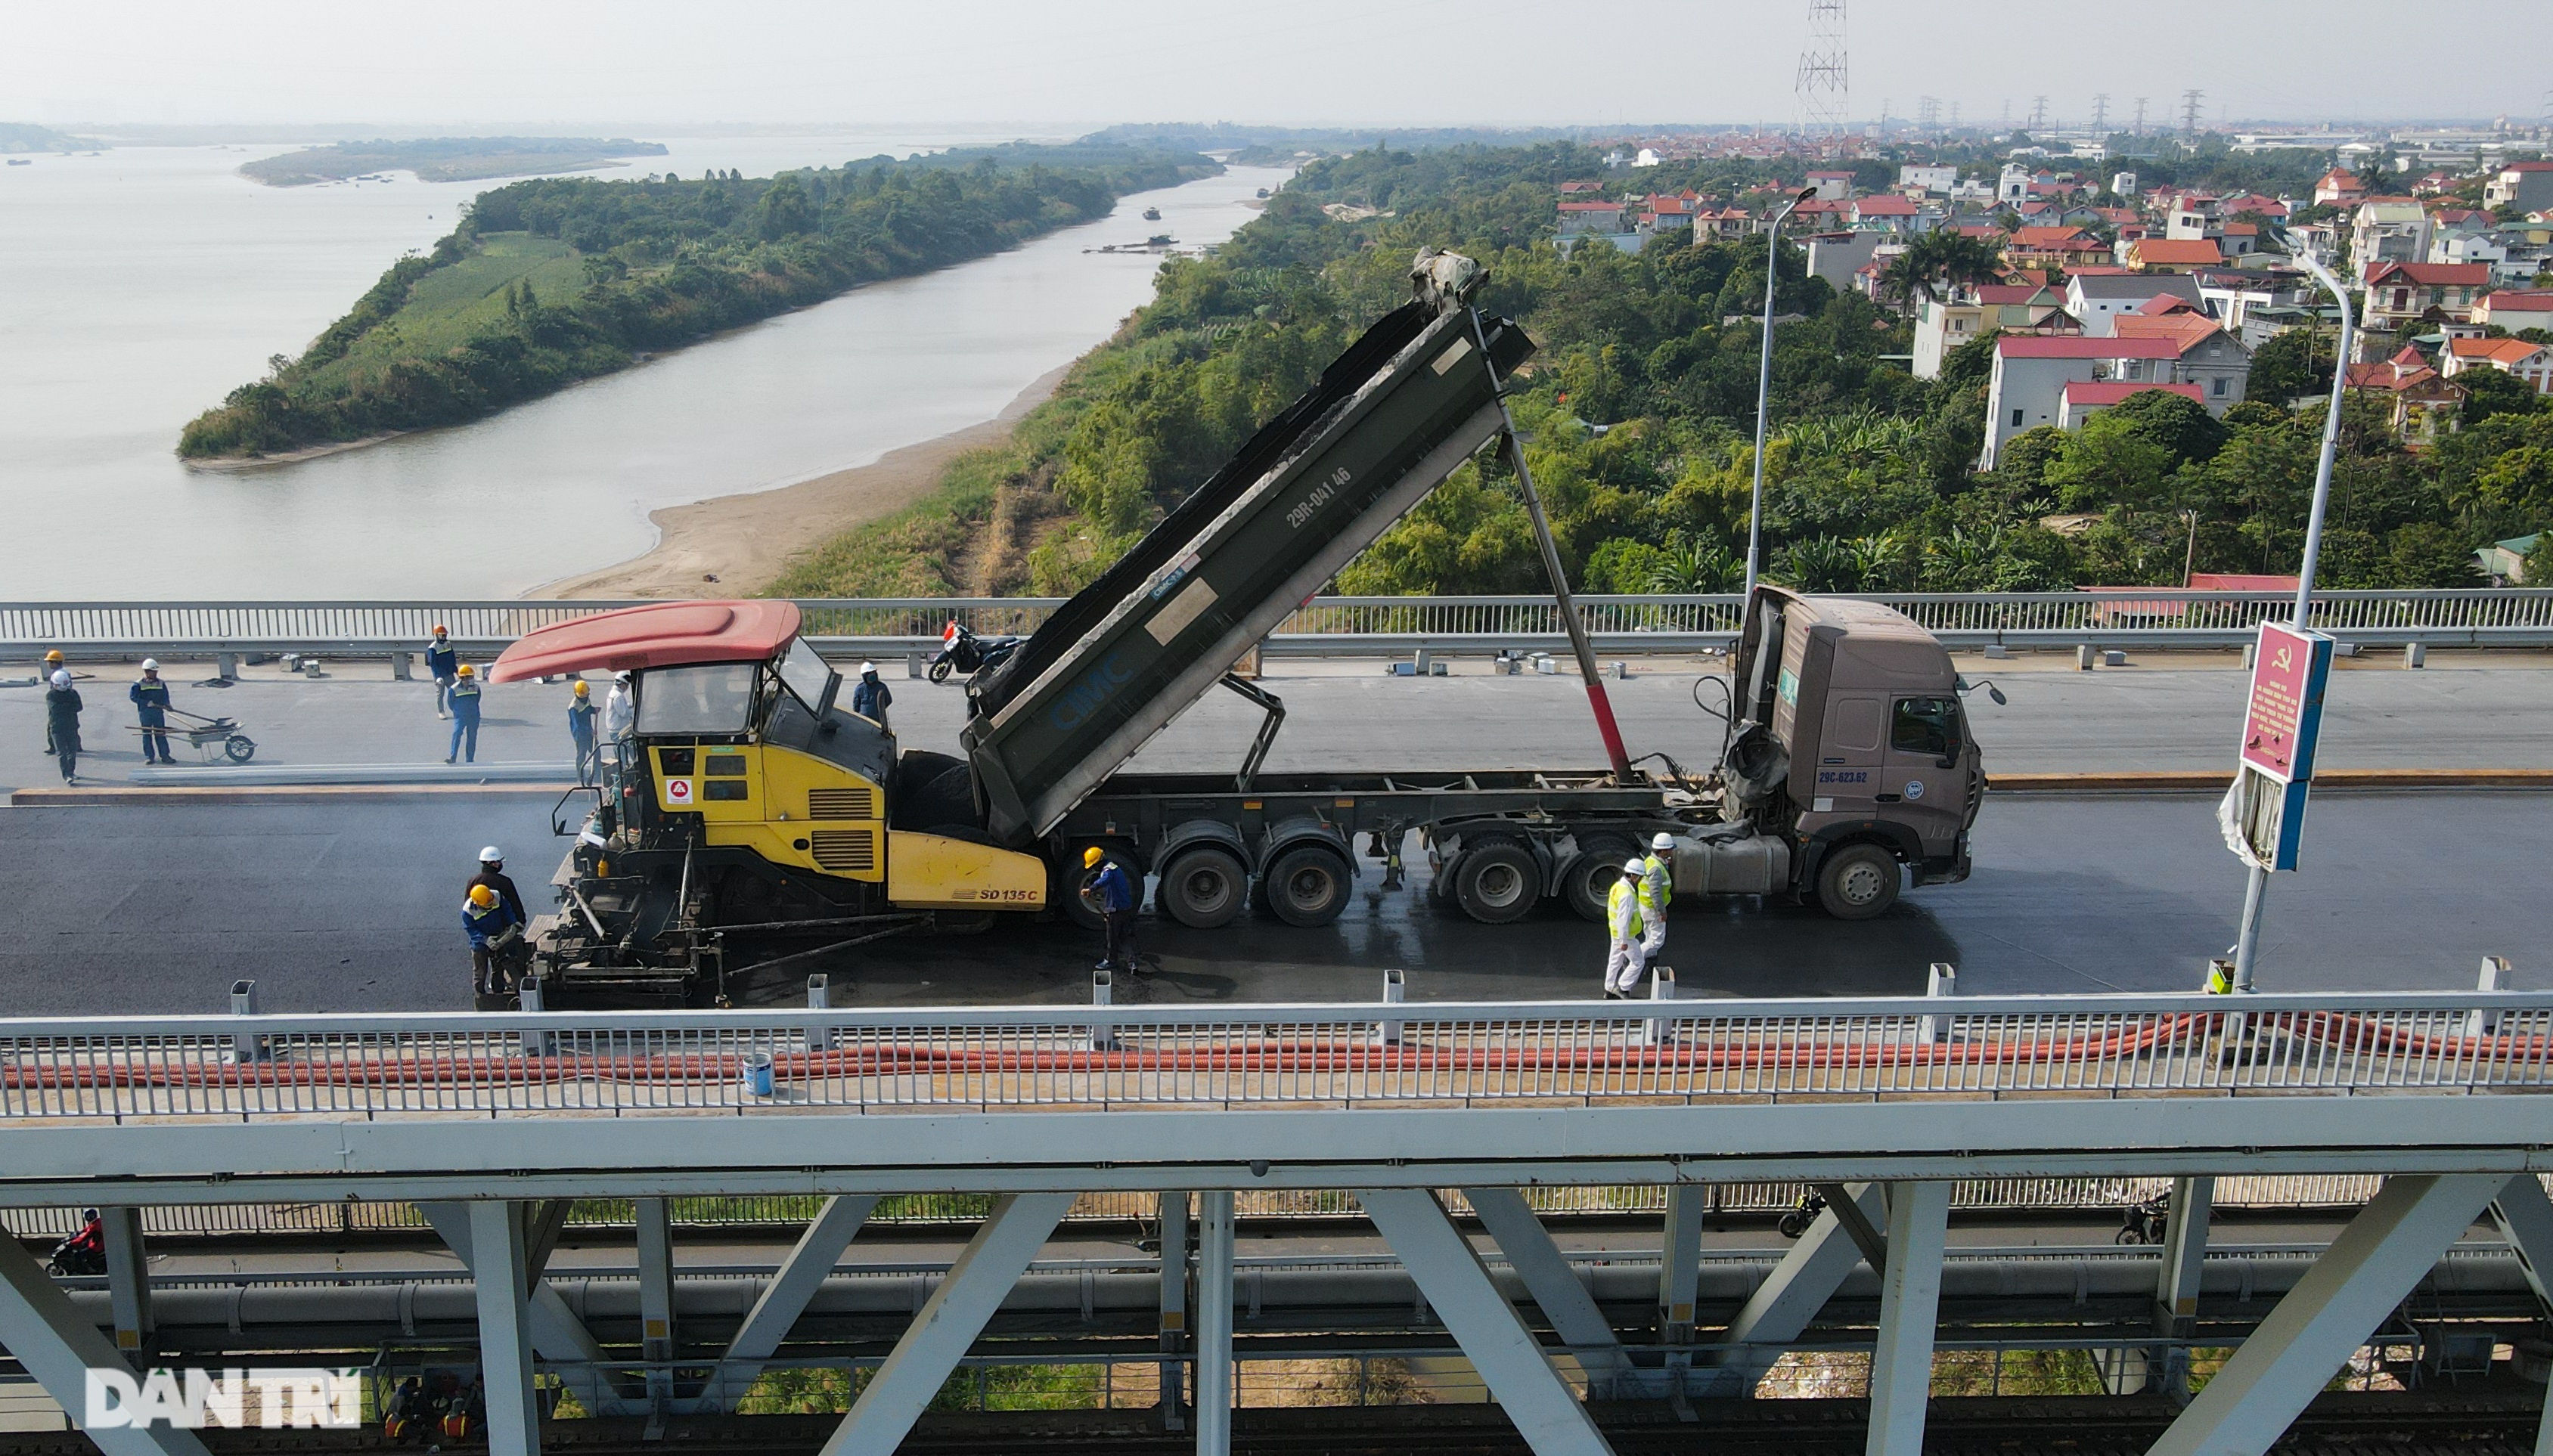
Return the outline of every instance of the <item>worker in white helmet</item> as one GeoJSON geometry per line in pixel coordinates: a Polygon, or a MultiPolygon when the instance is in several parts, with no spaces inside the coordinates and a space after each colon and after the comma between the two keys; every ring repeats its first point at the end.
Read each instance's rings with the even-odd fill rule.
{"type": "Polygon", "coordinates": [[[503,872],[503,856],[499,846],[490,845],[483,848],[479,855],[480,873],[469,882],[469,887],[485,886],[500,895],[517,923],[528,923],[528,917],[513,882],[503,872]]]}
{"type": "Polygon", "coordinates": [[[889,733],[888,710],[892,702],[892,692],[881,679],[874,663],[865,662],[860,665],[858,678],[852,690],[851,709],[854,713],[872,720],[889,733]]]}
{"type": "Polygon", "coordinates": [[[1673,895],[1671,867],[1675,841],[1671,834],[1660,832],[1653,836],[1648,853],[1641,861],[1642,869],[1637,891],[1644,928],[1642,951],[1643,961],[1654,961],[1662,950],[1667,931],[1666,916],[1673,895]]]}
{"type": "Polygon", "coordinates": [[[1645,964],[1644,925],[1639,886],[1645,866],[1640,858],[1627,859],[1608,897],[1609,952],[1604,987],[1606,998],[1627,999],[1638,985],[1645,964]]]}
{"type": "Polygon", "coordinates": [[[166,714],[170,705],[168,684],[161,678],[159,663],[146,657],[141,666],[141,677],[129,686],[129,698],[136,707],[146,764],[174,764],[168,745],[166,714]]]}

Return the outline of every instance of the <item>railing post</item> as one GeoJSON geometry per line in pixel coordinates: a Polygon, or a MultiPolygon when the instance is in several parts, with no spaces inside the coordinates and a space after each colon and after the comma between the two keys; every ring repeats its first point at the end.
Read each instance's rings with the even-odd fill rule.
{"type": "MultiPolygon", "coordinates": [[[[1650,998],[1653,1003],[1673,1003],[1678,997],[1676,975],[1671,966],[1661,965],[1651,967],[1650,998]]],[[[1643,1024],[1642,1045],[1652,1047],[1671,1045],[1675,1039],[1674,1018],[1670,1016],[1657,1016],[1646,1019],[1643,1024]]]]}
{"type": "MultiPolygon", "coordinates": [[[[1405,991],[1405,972],[1399,968],[1388,968],[1384,973],[1382,1001],[1388,1005],[1397,1005],[1403,1003],[1405,991]]],[[[1377,1023],[1373,1035],[1373,1045],[1385,1047],[1396,1047],[1402,1042],[1403,1022],[1396,1020],[1385,1020],[1377,1023]]]]}
{"type": "MultiPolygon", "coordinates": [[[[1956,995],[1956,967],[1946,963],[1933,963],[1928,970],[1927,1000],[1946,999],[1956,995]]],[[[1928,1043],[1939,1043],[1949,1039],[1953,1018],[1951,1014],[1928,1015],[1919,1018],[1918,1040],[1928,1043]]]]}
{"type": "MultiPolygon", "coordinates": [[[[2487,993],[2507,991],[2514,988],[2511,963],[2504,957],[2487,956],[2481,962],[2477,990],[2487,993]]],[[[2469,1013],[2466,1034],[2472,1038],[2497,1034],[2500,1019],[2499,1011],[2477,1008],[2469,1013]]]]}
{"type": "MultiPolygon", "coordinates": [[[[827,1010],[832,1007],[829,974],[818,973],[808,976],[806,990],[808,1008],[815,1010],[827,1010]]],[[[835,1032],[831,1026],[811,1026],[806,1033],[806,1047],[810,1053],[832,1051],[835,1045],[835,1032]]]]}
{"type": "MultiPolygon", "coordinates": [[[[1092,974],[1092,1006],[1105,1007],[1113,1005],[1113,972],[1106,968],[1098,968],[1092,974]]],[[[1089,1028],[1088,1045],[1091,1051],[1113,1051],[1116,1046],[1113,1023],[1105,1020],[1094,1020],[1089,1028]]]]}
{"type": "MultiPolygon", "coordinates": [[[[266,1060],[271,1052],[266,1037],[246,1032],[234,1032],[231,1039],[234,1061],[245,1063],[266,1060]]],[[[253,1017],[257,1014],[255,982],[252,978],[234,981],[231,990],[231,1011],[234,1016],[253,1017]]]]}
{"type": "Polygon", "coordinates": [[[2403,650],[2403,668],[2407,670],[2417,670],[2425,668],[2425,644],[2416,641],[2405,644],[2403,650]]]}
{"type": "MultiPolygon", "coordinates": [[[[518,985],[518,1004],[521,1011],[528,1013],[543,1012],[543,978],[537,975],[526,975],[518,985]]],[[[520,1047],[523,1055],[535,1057],[549,1055],[554,1042],[546,1030],[527,1027],[520,1032],[520,1047]]]]}
{"type": "Polygon", "coordinates": [[[391,654],[391,667],[394,680],[403,682],[412,680],[412,667],[414,654],[406,651],[399,651],[391,654]]]}

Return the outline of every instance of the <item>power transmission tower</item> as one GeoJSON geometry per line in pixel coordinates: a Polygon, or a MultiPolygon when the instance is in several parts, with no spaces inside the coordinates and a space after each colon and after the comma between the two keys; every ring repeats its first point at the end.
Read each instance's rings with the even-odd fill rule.
{"type": "Polygon", "coordinates": [[[2184,90],[2182,97],[2183,122],[2182,129],[2185,136],[2195,139],[2199,130],[2198,121],[2200,108],[2205,92],[2198,88],[2184,90]]]}
{"type": "Polygon", "coordinates": [[[2097,93],[2093,100],[2093,112],[2092,127],[2097,139],[2106,140],[2109,134],[2107,125],[2109,93],[2097,93]]]}
{"type": "Polygon", "coordinates": [[[2038,95],[2034,100],[2030,123],[2030,129],[2034,135],[2044,132],[2047,126],[2047,111],[2049,98],[2045,95],[2038,95]]]}
{"type": "Polygon", "coordinates": [[[1938,132],[1942,114],[1940,99],[1930,96],[1919,97],[1917,122],[1919,129],[1928,134],[1938,132]]]}
{"type": "Polygon", "coordinates": [[[1810,0],[1808,41],[1799,57],[1795,88],[1802,131],[1811,135],[1842,135],[1849,127],[1848,73],[1845,41],[1845,0],[1810,0]]]}
{"type": "Polygon", "coordinates": [[[2136,101],[2135,119],[2132,130],[2134,135],[2142,136],[2145,131],[2149,97],[2138,97],[2136,101]]]}
{"type": "Polygon", "coordinates": [[[1949,128],[1954,132],[1960,129],[1960,103],[1954,100],[1950,103],[1949,128]]]}

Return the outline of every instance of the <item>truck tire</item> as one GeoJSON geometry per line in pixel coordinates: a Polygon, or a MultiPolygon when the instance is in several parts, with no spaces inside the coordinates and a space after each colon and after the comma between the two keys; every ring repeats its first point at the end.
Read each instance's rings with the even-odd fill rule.
{"type": "Polygon", "coordinates": [[[1456,870],[1454,894],[1465,913],[1482,923],[1498,924],[1513,922],[1531,911],[1541,898],[1541,869],[1528,847],[1511,840],[1495,840],[1466,850],[1456,870]]]}
{"type": "Polygon", "coordinates": [[[1266,905],[1276,918],[1296,927],[1315,927],[1330,924],[1340,916],[1348,901],[1353,884],[1349,868],[1334,851],[1308,843],[1283,852],[1262,875],[1261,885],[1266,905]]]}
{"type": "Polygon", "coordinates": [[[1178,853],[1162,871],[1156,894],[1156,907],[1190,928],[1209,929],[1222,927],[1238,916],[1248,901],[1249,878],[1242,863],[1224,850],[1199,845],[1178,853]]]}
{"type": "Polygon", "coordinates": [[[1580,852],[1561,876],[1562,895],[1572,909],[1584,919],[1600,925],[1606,922],[1609,910],[1609,897],[1612,884],[1620,877],[1622,864],[1639,852],[1630,840],[1613,836],[1600,836],[1580,839],[1580,852]]]}
{"type": "Polygon", "coordinates": [[[1844,846],[1829,853],[1818,872],[1817,888],[1819,901],[1830,914],[1842,920],[1861,920],[1875,917],[1890,907],[1899,896],[1903,876],[1896,858],[1880,846],[1863,843],[1844,846]]]}
{"type": "Polygon", "coordinates": [[[1095,868],[1085,868],[1076,863],[1054,866],[1051,876],[1049,903],[1074,924],[1086,930],[1098,930],[1104,927],[1104,917],[1087,891],[1098,874],[1095,868]]]}

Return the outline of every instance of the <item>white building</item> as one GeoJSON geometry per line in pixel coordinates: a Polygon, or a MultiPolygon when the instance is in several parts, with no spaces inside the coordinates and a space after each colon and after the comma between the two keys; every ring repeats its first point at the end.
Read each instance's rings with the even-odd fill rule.
{"type": "Polygon", "coordinates": [[[2014,437],[2041,426],[2063,426],[2067,385],[2106,382],[2186,383],[2198,385],[2206,408],[2218,417],[2243,397],[2251,353],[2230,335],[2208,328],[2185,337],[2093,337],[2053,335],[1999,336],[1989,385],[1987,431],[1979,468],[1993,469],[2001,448],[2014,437]]]}
{"type": "Polygon", "coordinates": [[[1897,184],[1899,188],[1946,194],[1958,183],[1958,167],[1946,165],[1901,164],[1897,184]]]}

